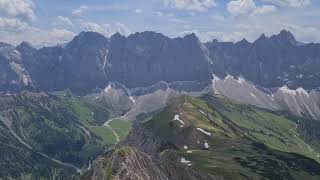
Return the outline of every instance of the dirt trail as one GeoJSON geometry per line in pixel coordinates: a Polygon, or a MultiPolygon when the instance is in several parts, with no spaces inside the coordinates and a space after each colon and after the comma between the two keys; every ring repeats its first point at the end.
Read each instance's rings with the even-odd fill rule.
{"type": "Polygon", "coordinates": [[[109,127],[112,131],[114,135],[116,138],[116,143],[115,143],[116,145],[119,141],[120,143],[120,137],[112,126],[109,125],[110,122],[118,118],[114,118],[112,119],[111,119],[104,123],[104,126],[109,127]]]}

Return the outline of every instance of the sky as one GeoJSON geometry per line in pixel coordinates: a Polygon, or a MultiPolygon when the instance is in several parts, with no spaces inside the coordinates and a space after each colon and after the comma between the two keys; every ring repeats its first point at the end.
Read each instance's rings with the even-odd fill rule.
{"type": "Polygon", "coordinates": [[[37,47],[48,46],[52,46],[58,44],[62,44],[69,41],[81,31],[95,31],[109,37],[118,32],[126,36],[132,33],[146,31],[153,31],[158,32],[170,37],[179,37],[194,32],[203,43],[215,39],[222,41],[230,41],[235,42],[244,38],[252,42],[264,33],[268,36],[279,33],[282,29],[286,29],[292,32],[299,41],[308,42],[320,42],[320,0],[0,0],[0,41],[16,45],[23,41],[27,41],[37,47]]]}

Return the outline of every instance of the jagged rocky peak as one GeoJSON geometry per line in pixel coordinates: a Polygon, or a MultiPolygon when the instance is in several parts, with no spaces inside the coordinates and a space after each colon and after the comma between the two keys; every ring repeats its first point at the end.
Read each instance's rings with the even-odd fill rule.
{"type": "Polygon", "coordinates": [[[135,54],[139,54],[140,55],[144,54],[147,56],[148,56],[155,53],[159,54],[161,51],[161,50],[167,43],[170,39],[162,34],[151,31],[146,31],[144,32],[132,34],[127,38],[127,43],[126,45],[128,49],[132,48],[132,52],[133,50],[135,54]]]}
{"type": "Polygon", "coordinates": [[[20,63],[21,61],[21,55],[19,51],[17,51],[17,49],[13,46],[9,44],[0,42],[0,59],[4,60],[8,62],[15,62],[20,63]]]}
{"type": "Polygon", "coordinates": [[[192,34],[188,34],[183,37],[183,39],[188,41],[189,42],[196,42],[200,43],[200,41],[198,37],[197,37],[195,33],[190,33],[192,34]]]}
{"type": "Polygon", "coordinates": [[[22,50],[26,51],[27,50],[35,49],[30,42],[24,41],[21,43],[16,47],[19,51],[22,50]]]}
{"type": "Polygon", "coordinates": [[[92,32],[91,31],[87,32],[82,32],[78,35],[74,37],[72,41],[71,41],[67,44],[67,48],[76,48],[80,46],[95,46],[106,45],[108,41],[108,39],[104,36],[103,35],[96,32],[92,32]]]}
{"type": "Polygon", "coordinates": [[[236,44],[241,45],[249,45],[250,43],[247,39],[243,38],[242,40],[236,43],[236,44]]]}
{"type": "Polygon", "coordinates": [[[291,39],[295,40],[295,38],[293,34],[291,32],[287,30],[281,30],[278,36],[281,38],[287,39],[291,39]]]}
{"type": "Polygon", "coordinates": [[[259,38],[254,42],[255,44],[260,43],[264,43],[268,40],[267,36],[263,33],[264,34],[261,34],[259,38]]]}
{"type": "Polygon", "coordinates": [[[1,42],[0,41],[0,46],[1,50],[4,48],[12,48],[13,46],[7,43],[1,42]]]}
{"type": "Polygon", "coordinates": [[[111,40],[116,40],[123,39],[127,38],[125,36],[118,32],[117,32],[111,36],[111,40]]]}
{"type": "Polygon", "coordinates": [[[0,52],[2,55],[6,54],[15,50],[15,47],[11,45],[6,43],[0,42],[0,52]]]}
{"type": "Polygon", "coordinates": [[[128,36],[128,39],[147,39],[145,40],[152,39],[168,39],[168,37],[160,33],[157,33],[153,31],[145,31],[143,32],[139,32],[132,34],[128,36]]]}
{"type": "Polygon", "coordinates": [[[282,45],[292,44],[293,45],[300,45],[304,43],[302,43],[297,41],[294,36],[290,31],[286,30],[281,30],[279,34],[273,35],[269,37],[267,37],[264,33],[254,42],[257,43],[265,43],[269,40],[270,42],[270,40],[274,43],[276,43],[282,45]]]}
{"type": "Polygon", "coordinates": [[[23,42],[19,44],[16,48],[22,55],[23,56],[27,55],[28,56],[34,55],[32,54],[34,53],[38,50],[36,48],[32,46],[32,44],[26,41],[23,41],[23,42]]]}
{"type": "Polygon", "coordinates": [[[299,45],[299,43],[295,38],[294,36],[290,31],[286,30],[281,30],[281,32],[279,34],[271,36],[270,39],[271,39],[279,43],[284,43],[288,44],[289,43],[293,45],[299,45]]]}
{"type": "Polygon", "coordinates": [[[117,54],[117,56],[121,56],[122,52],[126,49],[125,48],[126,37],[121,34],[118,32],[116,33],[110,37],[110,48],[114,55],[117,54]]]}

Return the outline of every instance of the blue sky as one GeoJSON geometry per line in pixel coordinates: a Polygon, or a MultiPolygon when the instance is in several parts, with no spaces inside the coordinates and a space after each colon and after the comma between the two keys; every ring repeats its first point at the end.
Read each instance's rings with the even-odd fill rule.
{"type": "Polygon", "coordinates": [[[17,44],[23,41],[28,41],[37,46],[49,46],[66,42],[70,40],[77,34],[82,31],[96,31],[108,37],[117,32],[126,35],[136,32],[150,30],[162,33],[168,36],[173,37],[182,36],[189,33],[194,32],[203,42],[215,39],[222,41],[237,41],[243,38],[253,41],[263,33],[269,35],[277,33],[282,29],[288,29],[295,35],[298,40],[306,42],[320,42],[320,0],[0,0],[0,33],[1,41],[7,42],[13,44],[17,44]]]}

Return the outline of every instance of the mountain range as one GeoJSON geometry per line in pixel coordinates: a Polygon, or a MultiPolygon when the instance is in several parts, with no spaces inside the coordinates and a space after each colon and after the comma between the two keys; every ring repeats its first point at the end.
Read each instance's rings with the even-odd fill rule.
{"type": "Polygon", "coordinates": [[[143,87],[152,85],[161,81],[171,82],[180,81],[193,81],[207,83],[211,81],[214,75],[221,77],[231,75],[236,77],[240,76],[262,87],[271,88],[281,87],[285,85],[292,88],[302,87],[309,90],[318,88],[320,75],[320,44],[311,43],[307,44],[298,42],[289,31],[283,30],[278,34],[267,38],[264,34],[255,41],[251,43],[244,39],[236,43],[214,41],[206,43],[201,43],[194,33],[180,38],[171,39],[161,34],[153,32],[145,32],[132,34],[127,37],[117,33],[109,38],[94,32],[82,32],[71,41],[63,46],[45,47],[37,50],[25,41],[16,47],[4,43],[0,44],[1,62],[2,66],[1,77],[1,91],[12,90],[27,86],[31,86],[40,90],[51,91],[63,90],[68,88],[75,92],[82,94],[91,92],[97,88],[104,88],[111,82],[118,82],[129,88],[143,87]]]}
{"type": "Polygon", "coordinates": [[[28,41],[15,46],[0,42],[0,156],[3,161],[0,164],[0,178],[29,179],[179,179],[316,179],[320,177],[319,153],[320,143],[320,44],[298,42],[290,31],[283,30],[278,34],[268,37],[263,34],[254,42],[249,42],[245,39],[235,43],[214,41],[202,43],[194,33],[182,37],[170,38],[162,34],[149,31],[123,36],[119,32],[108,38],[96,32],[82,32],[66,44],[52,47],[34,48],[28,41]]]}

